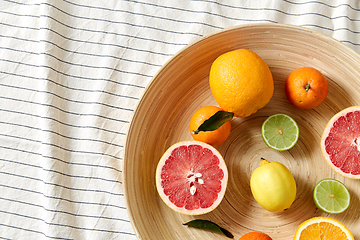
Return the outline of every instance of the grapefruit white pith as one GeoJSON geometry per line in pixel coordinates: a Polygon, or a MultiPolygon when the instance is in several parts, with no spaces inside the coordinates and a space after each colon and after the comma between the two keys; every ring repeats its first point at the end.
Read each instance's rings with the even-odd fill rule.
{"type": "Polygon", "coordinates": [[[197,215],[210,212],[218,206],[223,198],[226,189],[228,178],[228,172],[224,161],[220,153],[213,147],[205,143],[198,141],[184,141],[172,145],[163,155],[158,164],[156,172],[156,184],[158,192],[163,201],[172,209],[180,213],[190,215],[197,215]]]}
{"type": "Polygon", "coordinates": [[[330,166],[338,173],[349,178],[360,179],[360,106],[352,106],[341,111],[333,116],[328,123],[323,133],[321,140],[321,147],[323,155],[330,166]]]}

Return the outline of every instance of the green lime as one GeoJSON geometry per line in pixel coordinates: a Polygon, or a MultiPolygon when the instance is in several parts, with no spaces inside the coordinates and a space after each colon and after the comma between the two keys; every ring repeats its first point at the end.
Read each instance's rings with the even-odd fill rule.
{"type": "Polygon", "coordinates": [[[299,129],[297,124],[294,119],[287,115],[282,113],[278,113],[270,116],[266,119],[262,125],[261,133],[264,141],[270,148],[280,151],[290,150],[296,143],[299,137],[299,129]]]}
{"type": "Polygon", "coordinates": [[[334,214],[340,213],[346,210],[350,204],[350,194],[348,190],[344,184],[337,180],[328,178],[322,180],[318,182],[314,189],[313,196],[314,201],[317,207],[321,210],[327,213],[334,214]]]}

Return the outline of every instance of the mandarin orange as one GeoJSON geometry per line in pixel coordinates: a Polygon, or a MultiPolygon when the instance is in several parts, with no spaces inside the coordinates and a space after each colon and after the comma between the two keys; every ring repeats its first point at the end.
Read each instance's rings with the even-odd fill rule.
{"type": "Polygon", "coordinates": [[[196,140],[207,143],[213,146],[218,146],[224,142],[229,137],[231,130],[231,122],[229,121],[225,122],[221,127],[216,130],[212,131],[201,131],[197,134],[193,134],[192,131],[196,130],[204,121],[208,119],[217,112],[223,109],[220,108],[215,106],[206,106],[198,109],[193,115],[190,121],[190,131],[192,136],[194,140],[196,140]]]}
{"type": "Polygon", "coordinates": [[[325,99],[328,93],[328,84],[326,79],[322,73],[316,69],[311,67],[301,67],[291,72],[287,78],[285,84],[285,92],[288,100],[295,106],[301,109],[309,109],[314,108],[321,104],[325,99]]]}
{"type": "Polygon", "coordinates": [[[268,235],[264,233],[255,231],[254,232],[250,232],[246,234],[239,238],[239,240],[272,240],[272,238],[268,235]]]}

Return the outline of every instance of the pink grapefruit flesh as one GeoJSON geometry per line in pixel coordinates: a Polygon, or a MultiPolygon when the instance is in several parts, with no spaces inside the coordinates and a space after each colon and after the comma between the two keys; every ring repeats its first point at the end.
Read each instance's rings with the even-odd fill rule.
{"type": "Polygon", "coordinates": [[[333,116],[327,125],[322,136],[321,143],[322,152],[329,165],[338,173],[349,178],[360,179],[360,106],[353,106],[343,110],[333,116]]]}
{"type": "Polygon", "coordinates": [[[197,215],[207,213],[216,208],[220,203],[225,193],[228,177],[228,172],[224,161],[220,153],[213,147],[205,143],[197,141],[184,141],[172,145],[163,155],[158,164],[156,174],[156,184],[158,192],[163,201],[172,209],[180,213],[190,215],[197,215]]]}

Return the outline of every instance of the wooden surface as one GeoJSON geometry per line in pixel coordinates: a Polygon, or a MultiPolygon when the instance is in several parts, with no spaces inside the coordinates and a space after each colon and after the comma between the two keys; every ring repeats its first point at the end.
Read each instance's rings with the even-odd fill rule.
{"type": "Polygon", "coordinates": [[[227,229],[235,235],[235,239],[250,231],[262,231],[277,240],[292,239],[296,229],[303,221],[316,216],[330,216],[343,222],[352,232],[356,240],[360,237],[359,199],[360,195],[359,180],[346,179],[330,169],[322,155],[320,147],[320,139],[326,124],[335,113],[347,107],[360,104],[360,58],[357,53],[339,42],[325,35],[303,28],[286,25],[272,24],[257,24],[234,27],[203,38],[185,48],[168,61],[155,76],[147,88],[134,114],[127,137],[124,160],[124,184],[128,210],[135,231],[139,239],[228,239],[216,234],[183,226],[182,223],[197,218],[208,219],[227,229]],[[157,163],[167,148],[178,141],[192,139],[189,130],[189,122],[192,115],[198,108],[208,105],[217,105],[210,92],[208,81],[208,76],[211,64],[220,54],[240,48],[251,49],[265,60],[273,74],[275,89],[272,99],[264,108],[247,118],[236,118],[232,120],[232,131],[228,140],[217,148],[224,157],[229,173],[228,187],[223,201],[213,212],[195,217],[179,214],[173,211],[162,202],[156,190],[155,181],[155,174],[157,163]],[[251,193],[249,184],[251,173],[258,165],[261,157],[283,163],[292,172],[297,184],[297,194],[295,202],[289,209],[281,213],[270,213],[260,207],[255,201],[251,193]],[[315,109],[307,110],[297,109],[287,101],[284,90],[285,79],[292,70],[305,66],[311,66],[321,71],[329,82],[329,94],[325,101],[315,109]],[[269,115],[280,112],[290,115],[299,124],[300,136],[297,144],[290,151],[278,152],[267,147],[261,137],[261,124],[269,115]],[[330,177],[338,179],[348,187],[352,198],[350,208],[339,216],[326,214],[317,209],[312,199],[312,192],[315,185],[319,180],[330,177]]]}

